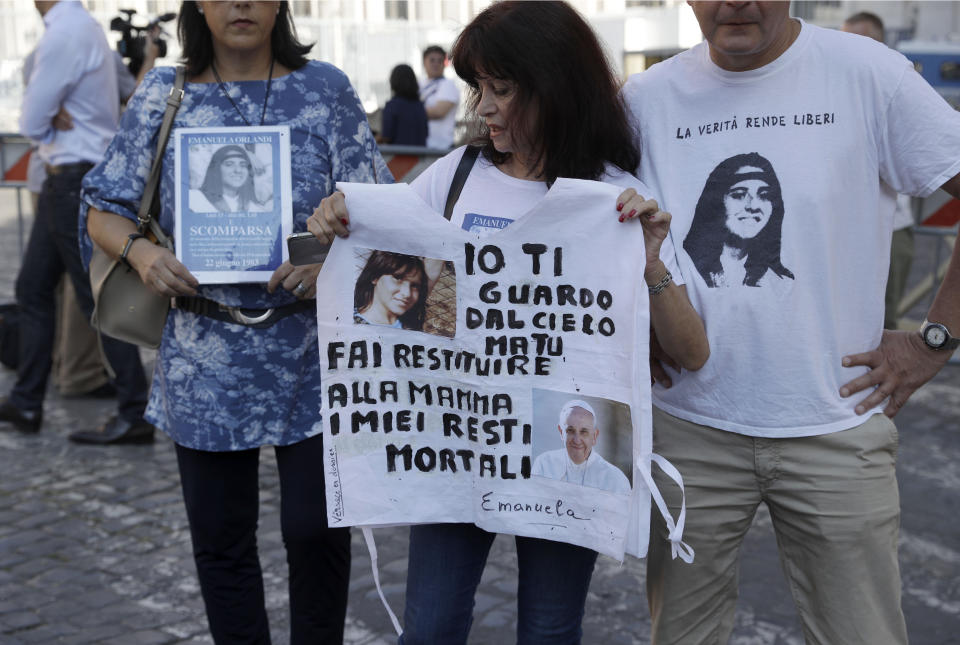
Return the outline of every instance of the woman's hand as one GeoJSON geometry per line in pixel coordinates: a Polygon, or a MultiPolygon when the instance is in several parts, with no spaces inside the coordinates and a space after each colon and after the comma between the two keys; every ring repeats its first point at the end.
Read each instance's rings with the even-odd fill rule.
{"type": "Polygon", "coordinates": [[[280,285],[284,289],[291,292],[297,298],[303,300],[315,298],[316,292],[316,280],[323,263],[295,266],[288,261],[280,265],[274,272],[267,284],[267,291],[272,294],[280,285]]]}
{"type": "Polygon", "coordinates": [[[130,247],[127,256],[128,261],[137,271],[144,285],[159,295],[171,297],[182,296],[196,296],[199,282],[175,256],[170,250],[144,239],[135,239],[130,247]]]}
{"type": "Polygon", "coordinates": [[[307,229],[325,244],[331,244],[335,236],[348,237],[349,215],[345,203],[345,199],[342,192],[337,191],[322,200],[311,216],[307,220],[307,229]]]}
{"type": "Polygon", "coordinates": [[[658,203],[654,200],[645,198],[630,187],[617,198],[617,209],[620,213],[619,221],[623,222],[634,219],[639,219],[643,228],[646,254],[647,268],[653,268],[658,263],[661,246],[669,231],[672,215],[660,209],[658,203]]]}

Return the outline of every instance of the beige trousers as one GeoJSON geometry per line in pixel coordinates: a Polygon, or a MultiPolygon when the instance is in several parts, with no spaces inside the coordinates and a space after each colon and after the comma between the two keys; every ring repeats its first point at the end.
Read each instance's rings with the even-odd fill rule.
{"type": "Polygon", "coordinates": [[[78,396],[89,392],[107,383],[108,379],[98,345],[96,333],[82,312],[77,302],[73,286],[69,279],[65,276],[59,288],[56,331],[53,358],[53,380],[62,396],[78,396]]]}
{"type": "MultiPolygon", "coordinates": [[[[812,437],[762,440],[684,421],[654,408],[653,450],[676,465],[684,479],[687,509],[684,539],[696,552],[692,565],[672,558],[665,525],[656,510],[652,515],[647,587],[654,645],[726,645],[732,632],[738,588],[739,550],[760,503],[768,504],[783,566],[808,645],[894,645],[908,642],[900,598],[901,589],[897,551],[900,512],[895,467],[898,439],[896,427],[888,418],[878,413],[850,430],[812,437]]],[[[676,517],[681,495],[674,484],[655,468],[654,478],[676,517]]]]}

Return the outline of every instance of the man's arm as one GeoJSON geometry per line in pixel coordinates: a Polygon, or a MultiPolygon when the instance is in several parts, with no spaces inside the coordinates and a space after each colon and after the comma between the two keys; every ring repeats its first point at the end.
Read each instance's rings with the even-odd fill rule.
{"type": "Polygon", "coordinates": [[[944,184],[941,188],[957,199],[960,199],[960,174],[958,174],[944,184]]]}
{"type": "Polygon", "coordinates": [[[449,112],[452,109],[456,106],[456,103],[449,101],[438,101],[436,104],[426,109],[427,117],[432,120],[444,118],[449,112]]]}
{"type": "Polygon", "coordinates": [[[451,110],[455,108],[460,98],[458,90],[454,82],[449,79],[441,79],[437,92],[436,101],[433,105],[426,109],[428,119],[432,120],[444,118],[451,110]]]}
{"type": "MultiPolygon", "coordinates": [[[[154,67],[159,56],[159,46],[157,43],[157,39],[162,31],[160,25],[155,25],[148,35],[144,48],[144,59],[135,81],[135,88],[139,86],[146,74],[154,67]]],[[[124,98],[129,99],[129,96],[124,98]]]]}
{"type": "MultiPolygon", "coordinates": [[[[915,390],[934,377],[950,358],[953,352],[929,349],[916,331],[883,331],[880,347],[872,351],[843,357],[844,367],[865,366],[872,368],[869,372],[841,387],[840,394],[844,397],[875,387],[872,393],[857,405],[856,412],[862,414],[889,398],[884,413],[891,418],[895,415],[915,390]]],[[[946,273],[927,316],[928,320],[943,324],[956,336],[960,336],[960,245],[956,243],[946,273]]],[[[955,198],[960,199],[960,173],[944,184],[942,188],[955,198]]]]}
{"type": "Polygon", "coordinates": [[[33,69],[24,94],[19,125],[21,134],[31,139],[43,143],[49,143],[55,135],[54,121],[60,112],[71,84],[65,80],[69,77],[76,62],[70,60],[70,56],[65,57],[47,38],[37,48],[33,69]]]}

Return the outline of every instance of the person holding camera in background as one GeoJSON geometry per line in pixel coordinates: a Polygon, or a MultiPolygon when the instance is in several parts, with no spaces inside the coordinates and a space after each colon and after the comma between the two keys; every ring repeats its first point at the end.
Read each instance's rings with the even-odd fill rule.
{"type": "MultiPolygon", "coordinates": [[[[0,421],[26,433],[38,432],[42,422],[42,405],[51,368],[55,323],[55,290],[63,275],[69,275],[83,314],[88,320],[93,308],[91,288],[79,254],[77,220],[81,179],[101,159],[117,127],[120,107],[118,83],[114,55],[101,28],[77,1],[36,1],[46,29],[36,49],[32,69],[26,86],[20,120],[20,131],[36,143],[47,174],[40,191],[36,216],[16,283],[16,298],[20,311],[18,376],[10,395],[0,403],[0,421]]],[[[116,375],[118,411],[97,430],[72,433],[71,440],[97,444],[144,442],[153,441],[154,427],[142,418],[146,403],[147,384],[137,347],[102,336],[104,353],[116,375]]]]}

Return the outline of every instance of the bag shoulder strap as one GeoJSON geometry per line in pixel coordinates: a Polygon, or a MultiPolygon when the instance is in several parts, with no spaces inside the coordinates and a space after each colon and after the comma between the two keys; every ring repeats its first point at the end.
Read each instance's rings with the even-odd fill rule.
{"type": "Polygon", "coordinates": [[[166,102],[166,108],[159,132],[156,152],[153,161],[150,174],[141,200],[138,215],[139,229],[142,234],[148,227],[154,234],[160,243],[166,245],[166,236],[152,217],[158,198],[157,190],[161,173],[163,157],[176,112],[178,111],[184,95],[183,90],[186,72],[184,66],[177,66],[175,81],[166,102]]]}
{"type": "Polygon", "coordinates": [[[446,201],[444,211],[444,218],[450,221],[453,209],[458,200],[463,187],[480,152],[481,148],[477,146],[468,145],[466,148],[453,177],[446,201]]]}

